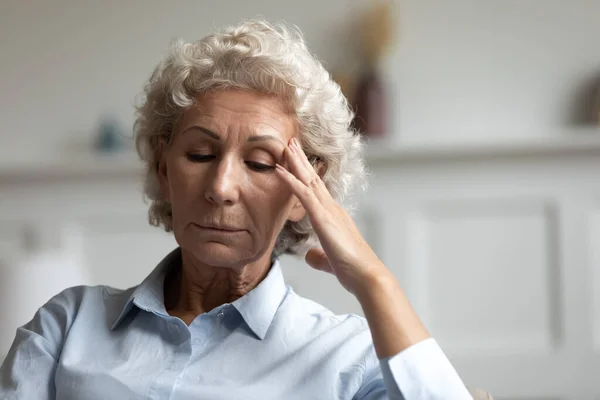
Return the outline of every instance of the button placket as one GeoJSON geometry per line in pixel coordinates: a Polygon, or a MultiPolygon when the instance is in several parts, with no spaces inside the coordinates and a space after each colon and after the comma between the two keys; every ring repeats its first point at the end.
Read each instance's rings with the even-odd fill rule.
{"type": "Polygon", "coordinates": [[[192,331],[192,338],[191,343],[193,346],[193,351],[195,355],[201,355],[210,341],[210,335],[213,328],[214,323],[215,319],[215,314],[212,315],[204,314],[193,324],[192,331]]]}

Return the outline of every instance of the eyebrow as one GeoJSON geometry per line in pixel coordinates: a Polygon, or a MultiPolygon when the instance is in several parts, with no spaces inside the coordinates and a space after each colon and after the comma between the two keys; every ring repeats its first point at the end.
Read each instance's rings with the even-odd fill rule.
{"type": "MultiPolygon", "coordinates": [[[[215,140],[219,141],[222,138],[218,134],[206,128],[196,125],[184,129],[183,134],[191,130],[197,130],[205,134],[215,140]]],[[[247,139],[248,142],[254,142],[259,141],[272,140],[277,141],[285,145],[281,139],[273,135],[267,134],[262,135],[258,135],[252,136],[247,139]]]]}
{"type": "Polygon", "coordinates": [[[203,133],[216,140],[220,140],[221,139],[219,135],[215,133],[210,130],[203,127],[194,125],[184,130],[183,133],[185,133],[192,130],[198,130],[203,133]]]}
{"type": "Polygon", "coordinates": [[[248,142],[262,141],[267,140],[274,140],[284,144],[283,141],[275,136],[267,134],[263,135],[260,135],[252,136],[247,139],[248,142]]]}

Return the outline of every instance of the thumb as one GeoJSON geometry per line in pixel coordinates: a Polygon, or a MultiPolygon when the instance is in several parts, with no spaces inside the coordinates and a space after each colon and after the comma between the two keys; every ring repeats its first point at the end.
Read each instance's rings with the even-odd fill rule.
{"type": "Polygon", "coordinates": [[[327,256],[322,248],[311,248],[307,253],[305,257],[305,261],[313,268],[322,271],[334,274],[334,272],[330,264],[327,256]]]}

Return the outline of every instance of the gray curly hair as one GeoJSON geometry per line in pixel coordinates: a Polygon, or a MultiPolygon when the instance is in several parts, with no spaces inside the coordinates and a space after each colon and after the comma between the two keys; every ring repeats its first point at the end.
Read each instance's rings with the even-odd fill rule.
{"type": "MultiPolygon", "coordinates": [[[[161,198],[158,177],[158,165],[163,150],[172,141],[175,122],[184,110],[193,105],[196,97],[201,93],[231,89],[258,92],[277,96],[294,111],[298,122],[300,143],[310,160],[322,163],[324,172],[322,178],[332,197],[348,210],[352,211],[351,195],[355,188],[365,188],[366,172],[362,154],[363,142],[351,126],[353,113],[339,87],[320,63],[309,51],[299,29],[282,23],[272,24],[262,21],[245,21],[236,26],[226,28],[195,42],[187,42],[180,39],[174,41],[167,56],[156,68],[144,87],[142,101],[136,108],[134,134],[137,151],[146,167],[144,193],[150,202],[149,221],[151,225],[164,227],[165,231],[172,231],[171,205],[161,198]]],[[[316,236],[307,216],[298,222],[287,222],[278,237],[272,255],[301,253],[316,243],[316,236]]]]}

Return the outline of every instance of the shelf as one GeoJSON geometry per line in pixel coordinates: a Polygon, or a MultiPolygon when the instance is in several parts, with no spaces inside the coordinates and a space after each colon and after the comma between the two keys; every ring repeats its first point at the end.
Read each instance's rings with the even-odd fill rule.
{"type": "Polygon", "coordinates": [[[140,177],[143,173],[143,165],[135,153],[117,153],[115,154],[90,154],[75,156],[66,156],[60,159],[31,162],[6,163],[0,164],[0,183],[35,181],[79,179],[94,179],[140,177]]]}
{"type": "MultiPolygon", "coordinates": [[[[395,164],[453,162],[507,158],[566,156],[577,156],[592,155],[600,157],[600,130],[597,135],[593,134],[567,138],[566,137],[505,142],[392,146],[388,143],[375,141],[366,146],[365,157],[369,167],[389,167],[395,164]]],[[[0,162],[0,183],[35,181],[80,179],[141,178],[145,168],[134,152],[125,153],[107,154],[82,153],[76,156],[66,156],[50,160],[38,161],[0,162]]]]}
{"type": "Polygon", "coordinates": [[[502,142],[451,144],[392,146],[384,142],[377,142],[369,143],[366,147],[365,155],[367,163],[371,166],[376,166],[397,163],[419,163],[445,161],[456,161],[524,157],[539,157],[577,155],[590,155],[594,154],[600,156],[600,130],[597,135],[588,135],[579,137],[563,138],[555,138],[502,142]]]}

